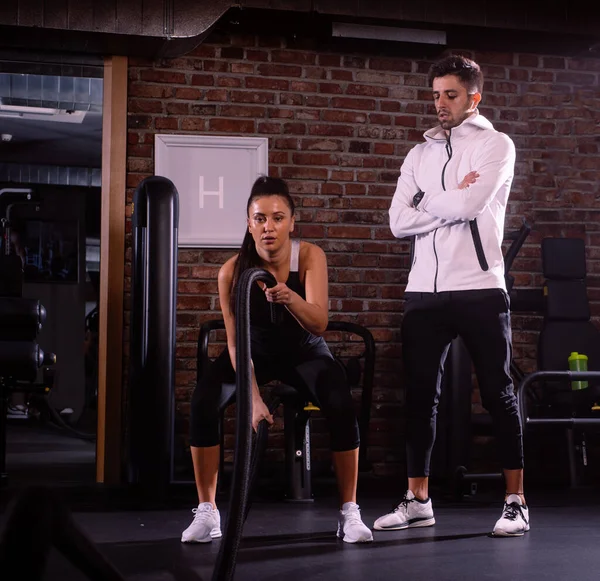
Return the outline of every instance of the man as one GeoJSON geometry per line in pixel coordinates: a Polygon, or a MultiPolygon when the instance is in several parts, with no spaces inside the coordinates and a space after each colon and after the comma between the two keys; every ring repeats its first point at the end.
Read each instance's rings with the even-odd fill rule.
{"type": "Polygon", "coordinates": [[[375,521],[375,530],[393,530],[434,525],[435,521],[428,489],[430,457],[435,438],[437,408],[444,362],[452,339],[461,335],[474,363],[483,404],[492,416],[506,482],[504,509],[492,532],[498,536],[522,536],[529,528],[529,516],[523,489],[523,456],[522,429],[510,372],[512,350],[509,301],[506,291],[502,248],[505,212],[514,172],[515,149],[510,137],[495,130],[477,109],[482,96],[483,76],[477,63],[460,56],[450,56],[433,65],[430,78],[439,125],[425,133],[425,142],[414,147],[404,161],[389,213],[391,230],[397,238],[415,236],[414,255],[405,296],[406,302],[402,328],[402,340],[406,388],[408,489],[397,509],[375,521]]]}

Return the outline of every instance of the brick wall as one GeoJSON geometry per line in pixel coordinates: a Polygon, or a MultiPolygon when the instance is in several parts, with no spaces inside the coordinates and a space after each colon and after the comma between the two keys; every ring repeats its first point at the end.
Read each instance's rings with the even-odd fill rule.
{"type": "MultiPolygon", "coordinates": [[[[392,238],[387,223],[387,212],[403,158],[435,121],[426,75],[431,61],[380,54],[320,51],[307,43],[284,38],[214,35],[188,56],[154,62],[130,61],[129,106],[128,199],[142,178],[153,174],[154,133],[202,133],[268,136],[270,173],[287,179],[298,202],[299,235],[320,245],[326,251],[330,267],[331,318],[360,322],[372,331],[377,342],[377,373],[369,454],[378,473],[399,470],[403,449],[396,428],[401,406],[399,328],[410,245],[392,238]]],[[[528,54],[463,52],[481,63],[486,79],[481,112],[516,141],[518,157],[506,227],[518,229],[522,215],[535,224],[533,233],[515,265],[517,286],[541,286],[539,243],[544,235],[584,236],[588,246],[590,295],[594,316],[600,315],[600,211],[599,190],[600,60],[528,54]]],[[[195,351],[199,325],[205,320],[219,316],[216,280],[218,268],[232,253],[202,249],[180,251],[177,347],[177,395],[180,418],[188,415],[190,391],[195,383],[195,351]]],[[[526,370],[533,369],[539,316],[514,315],[515,356],[526,370]]]]}

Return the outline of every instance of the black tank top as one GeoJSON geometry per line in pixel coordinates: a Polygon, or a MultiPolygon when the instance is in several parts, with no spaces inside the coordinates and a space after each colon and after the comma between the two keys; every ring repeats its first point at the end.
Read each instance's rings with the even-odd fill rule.
{"type": "MultiPolygon", "coordinates": [[[[256,283],[251,290],[250,318],[251,322],[251,337],[253,350],[270,355],[279,353],[283,354],[292,352],[311,350],[318,347],[327,349],[326,343],[322,337],[318,337],[307,331],[302,327],[285,306],[268,302],[262,289],[256,283]]],[[[299,269],[299,262],[300,240],[291,240],[292,245],[290,261],[290,273],[286,285],[304,299],[306,299],[304,287],[300,280],[299,269]]]]}

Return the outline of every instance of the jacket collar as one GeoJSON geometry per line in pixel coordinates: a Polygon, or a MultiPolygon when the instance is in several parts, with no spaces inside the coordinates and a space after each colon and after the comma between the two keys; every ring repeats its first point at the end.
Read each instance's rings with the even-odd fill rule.
{"type": "MultiPolygon", "coordinates": [[[[473,133],[482,129],[494,129],[492,123],[479,113],[477,108],[475,112],[466,119],[459,125],[451,130],[452,139],[461,138],[473,134],[473,133]]],[[[446,142],[447,138],[445,132],[440,125],[439,125],[423,133],[426,140],[439,141],[446,142]]]]}

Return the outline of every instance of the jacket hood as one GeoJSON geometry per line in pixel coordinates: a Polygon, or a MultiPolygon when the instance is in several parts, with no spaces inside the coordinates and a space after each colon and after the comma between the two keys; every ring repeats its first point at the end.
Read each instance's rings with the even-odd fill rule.
{"type": "MultiPolygon", "coordinates": [[[[459,125],[451,130],[452,137],[463,137],[468,135],[474,131],[481,129],[493,130],[494,128],[492,123],[487,118],[480,114],[477,108],[474,113],[468,117],[459,125]]],[[[445,131],[439,124],[437,126],[425,132],[424,138],[437,141],[441,140],[446,141],[446,136],[445,131]]]]}

